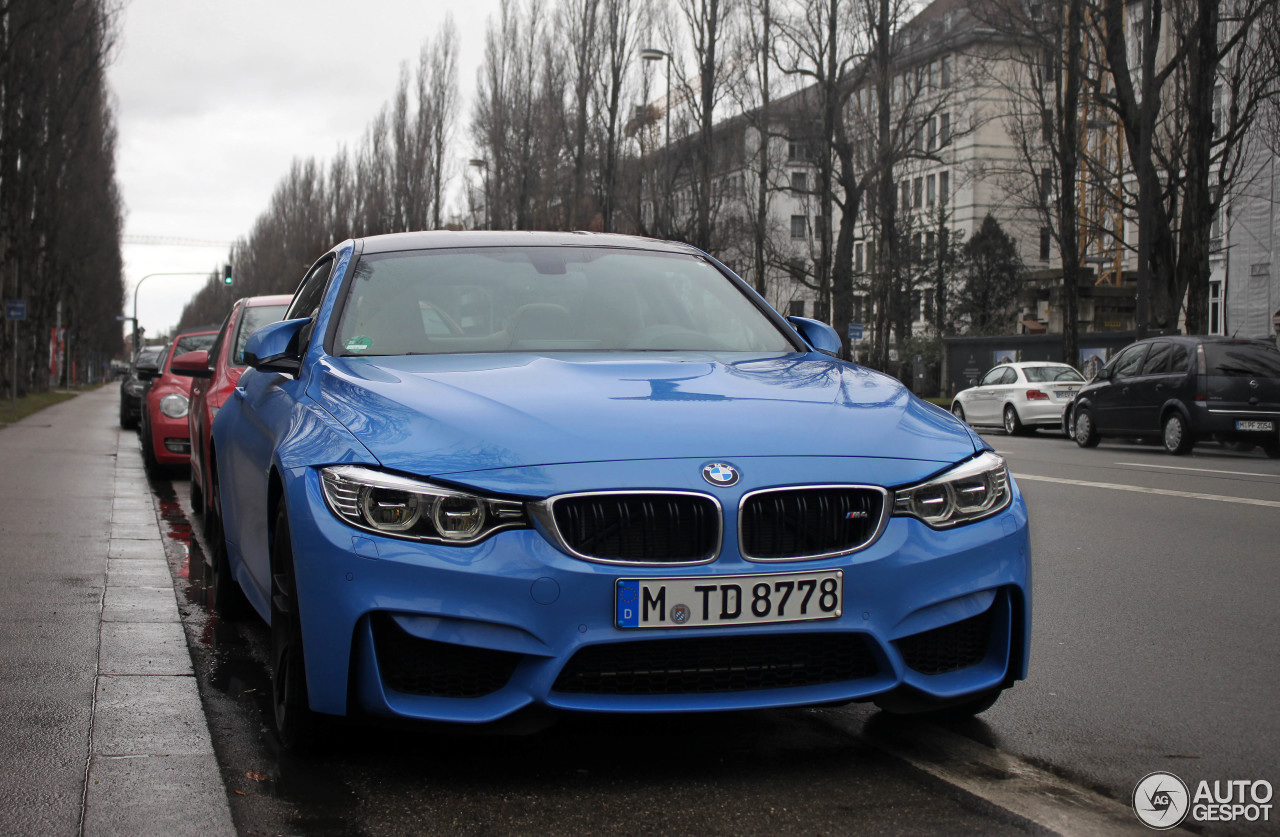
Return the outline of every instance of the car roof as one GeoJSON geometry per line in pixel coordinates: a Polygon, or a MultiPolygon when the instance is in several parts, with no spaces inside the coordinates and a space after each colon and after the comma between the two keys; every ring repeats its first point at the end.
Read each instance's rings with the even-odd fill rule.
{"type": "Polygon", "coordinates": [[[365,254],[413,250],[485,247],[611,247],[673,253],[696,254],[701,252],[687,244],[628,235],[587,232],[501,231],[446,231],[435,231],[400,233],[367,237],[360,239],[365,254]]]}
{"type": "Polygon", "coordinates": [[[1016,368],[1038,367],[1047,366],[1071,368],[1076,368],[1069,364],[1052,361],[1022,361],[1000,364],[997,366],[1006,366],[1016,368]]]}

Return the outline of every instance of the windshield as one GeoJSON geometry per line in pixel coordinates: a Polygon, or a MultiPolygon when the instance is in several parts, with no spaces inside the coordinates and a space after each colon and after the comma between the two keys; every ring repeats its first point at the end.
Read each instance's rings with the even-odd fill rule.
{"type": "Polygon", "coordinates": [[[1036,383],[1065,382],[1083,382],[1085,378],[1073,368],[1062,366],[1039,366],[1035,367],[1025,367],[1024,372],[1028,381],[1036,383]]]}
{"type": "Polygon", "coordinates": [[[796,349],[762,311],[712,265],[694,256],[609,248],[522,248],[510,247],[405,252],[369,255],[360,260],[340,319],[335,355],[388,355],[525,351],[673,351],[788,352],[796,349]]]}
{"type": "Polygon", "coordinates": [[[279,321],[285,313],[287,304],[245,307],[239,322],[231,360],[233,366],[244,366],[243,351],[248,339],[256,331],[266,325],[279,321]]]}
{"type": "Polygon", "coordinates": [[[1280,378],[1280,350],[1269,346],[1251,343],[1207,343],[1203,345],[1208,366],[1208,375],[1280,378]]]}
{"type": "Polygon", "coordinates": [[[171,357],[175,358],[189,352],[202,350],[207,351],[211,348],[217,337],[216,331],[205,334],[196,334],[179,337],[176,343],[176,348],[171,357]]]}

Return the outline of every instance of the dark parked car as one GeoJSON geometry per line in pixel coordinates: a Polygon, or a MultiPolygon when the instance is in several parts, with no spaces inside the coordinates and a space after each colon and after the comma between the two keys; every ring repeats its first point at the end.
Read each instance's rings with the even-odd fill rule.
{"type": "Polygon", "coordinates": [[[1176,455],[1186,454],[1195,443],[1213,440],[1237,446],[1258,445],[1270,458],[1280,458],[1280,350],[1269,342],[1202,336],[1167,336],[1144,339],[1125,348],[1082,390],[1064,414],[1064,427],[1082,448],[1096,446],[1102,436],[1162,441],[1167,451],[1176,455]]]}
{"type": "Polygon", "coordinates": [[[120,390],[120,426],[124,429],[137,429],[141,418],[142,408],[142,399],[149,382],[159,375],[159,370],[164,362],[164,357],[167,347],[146,349],[139,353],[122,378],[120,390]]]}

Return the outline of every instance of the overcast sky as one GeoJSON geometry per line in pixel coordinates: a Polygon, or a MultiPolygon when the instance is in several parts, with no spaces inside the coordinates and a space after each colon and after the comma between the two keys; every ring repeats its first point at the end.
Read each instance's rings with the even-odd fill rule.
{"type": "MultiPolygon", "coordinates": [[[[326,164],[341,146],[355,147],[371,119],[393,94],[402,62],[416,63],[419,50],[451,11],[460,33],[459,82],[463,100],[456,135],[456,157],[467,159],[466,131],[476,70],[481,60],[486,19],[497,11],[498,1],[383,0],[127,0],[110,77],[118,118],[117,175],[126,208],[125,235],[222,242],[210,248],[124,244],[129,309],[136,283],[147,273],[215,270],[225,259],[230,242],[247,233],[294,157],[316,157],[326,164]]],[[[164,332],[175,326],[183,305],[205,279],[157,276],[147,280],[137,295],[138,318],[150,335],[164,332]]]]}

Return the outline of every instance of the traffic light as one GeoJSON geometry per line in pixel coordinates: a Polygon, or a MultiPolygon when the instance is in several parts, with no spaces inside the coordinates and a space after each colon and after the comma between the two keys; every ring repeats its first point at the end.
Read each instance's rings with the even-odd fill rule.
{"type": "Polygon", "coordinates": [[[229,286],[233,284],[232,267],[230,263],[226,263],[223,267],[223,284],[229,286]]]}

